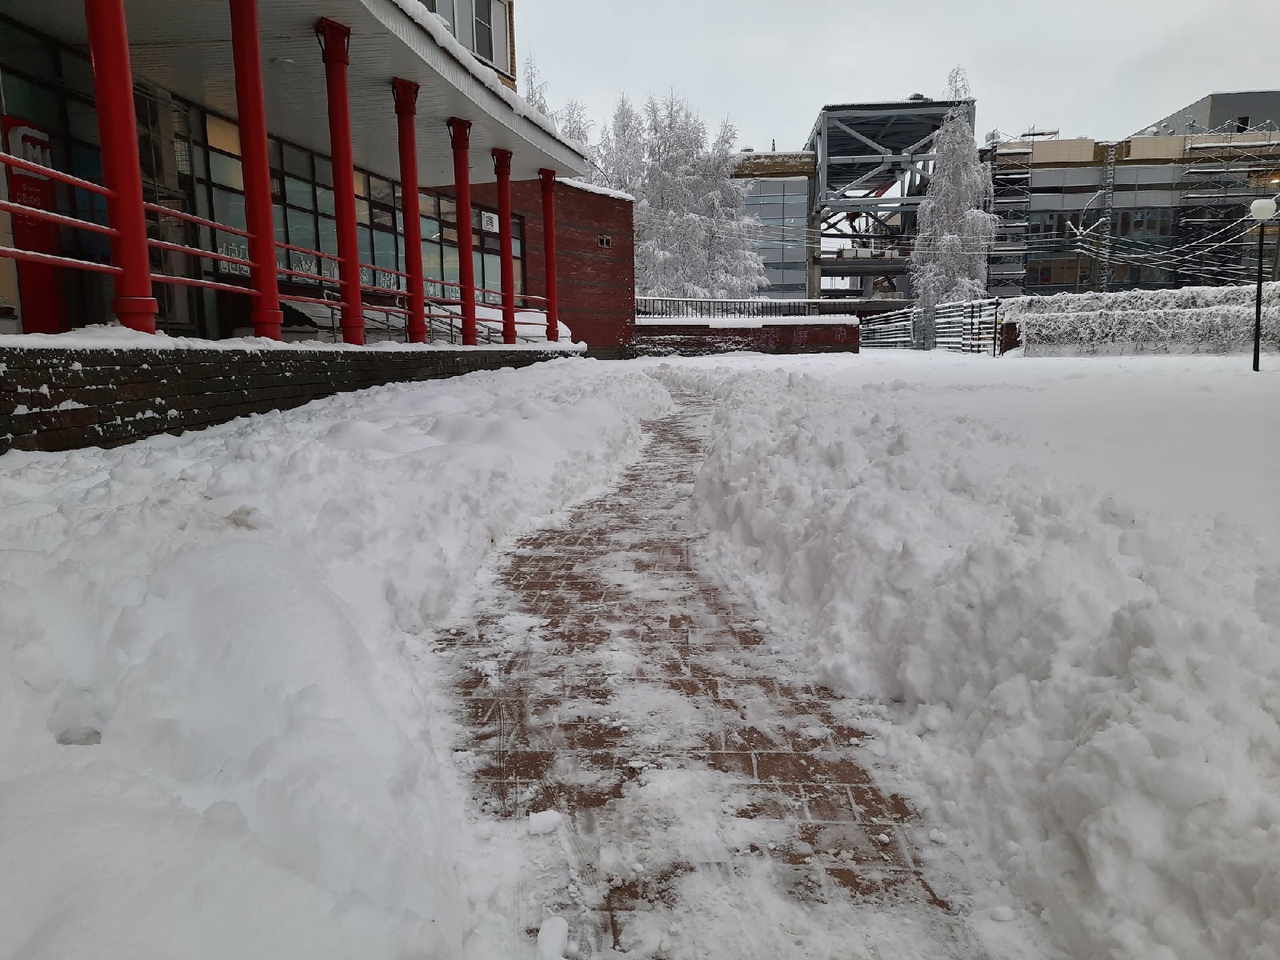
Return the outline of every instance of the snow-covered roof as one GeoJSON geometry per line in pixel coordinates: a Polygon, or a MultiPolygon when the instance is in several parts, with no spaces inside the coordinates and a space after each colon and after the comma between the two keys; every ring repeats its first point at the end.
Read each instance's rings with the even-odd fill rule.
{"type": "Polygon", "coordinates": [[[564,179],[559,182],[578,190],[610,197],[615,199],[635,203],[635,197],[627,193],[576,179],[564,179]]]}

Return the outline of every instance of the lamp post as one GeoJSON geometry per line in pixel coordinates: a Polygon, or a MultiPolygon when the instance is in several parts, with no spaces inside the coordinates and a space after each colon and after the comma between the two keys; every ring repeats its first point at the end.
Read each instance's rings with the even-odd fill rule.
{"type": "Polygon", "coordinates": [[[1250,214],[1258,223],[1259,240],[1254,341],[1253,354],[1253,371],[1258,372],[1260,368],[1260,356],[1262,321],[1263,281],[1263,263],[1265,230],[1266,222],[1277,212],[1277,202],[1271,198],[1260,198],[1251,203],[1250,214]]]}

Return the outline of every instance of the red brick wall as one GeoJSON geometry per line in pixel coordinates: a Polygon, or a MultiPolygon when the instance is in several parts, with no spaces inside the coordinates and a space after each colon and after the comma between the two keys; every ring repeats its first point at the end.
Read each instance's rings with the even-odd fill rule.
{"type": "MultiPolygon", "coordinates": [[[[634,228],[632,203],[558,183],[555,191],[556,213],[559,319],[570,327],[576,341],[585,341],[592,350],[607,355],[630,349],[634,325],[634,228]],[[611,248],[599,247],[598,238],[603,235],[611,237],[611,248]]],[[[542,195],[540,181],[517,181],[512,184],[512,210],[524,219],[526,293],[545,297],[545,250],[543,240],[542,195]]],[[[493,183],[473,186],[473,202],[496,209],[496,189],[493,183]]]]}
{"type": "Polygon", "coordinates": [[[860,328],[855,324],[766,325],[758,328],[713,328],[709,326],[677,325],[646,325],[636,329],[635,350],[642,355],[696,355],[737,351],[753,351],[772,354],[831,352],[860,352],[860,328]]]}

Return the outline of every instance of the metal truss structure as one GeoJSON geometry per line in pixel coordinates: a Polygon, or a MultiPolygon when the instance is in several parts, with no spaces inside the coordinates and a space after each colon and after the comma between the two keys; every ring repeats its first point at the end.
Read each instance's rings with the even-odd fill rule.
{"type": "Polygon", "coordinates": [[[907,270],[916,230],[917,213],[934,170],[936,135],[948,113],[957,108],[966,111],[971,127],[975,116],[974,100],[931,100],[920,97],[898,102],[828,105],[820,112],[807,146],[817,157],[817,178],[809,229],[820,237],[822,250],[816,260],[819,277],[813,287],[821,287],[825,278],[844,278],[846,291],[855,281],[861,284],[864,299],[887,293],[901,295],[900,280],[907,270]]]}

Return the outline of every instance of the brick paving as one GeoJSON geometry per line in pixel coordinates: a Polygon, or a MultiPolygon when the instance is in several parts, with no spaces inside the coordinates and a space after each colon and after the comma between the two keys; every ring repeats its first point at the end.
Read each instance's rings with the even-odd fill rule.
{"type": "Polygon", "coordinates": [[[557,809],[563,864],[544,862],[524,891],[520,918],[532,935],[546,911],[569,918],[583,958],[608,955],[669,956],[671,930],[699,910],[699,890],[732,897],[737,883],[747,910],[763,883],[775,896],[830,917],[844,907],[903,907],[946,929],[957,927],[956,914],[930,883],[913,840],[923,832],[904,798],[879,788],[865,766],[868,738],[850,718],[854,712],[832,692],[792,677],[752,617],[698,572],[691,560],[690,490],[700,461],[708,407],[686,397],[677,413],[650,425],[643,455],[612,491],[578,508],[561,527],[527,536],[499,563],[472,625],[449,632],[443,647],[457,674],[464,742],[454,745],[472,759],[474,794],[483,814],[505,820],[557,809]]]}

